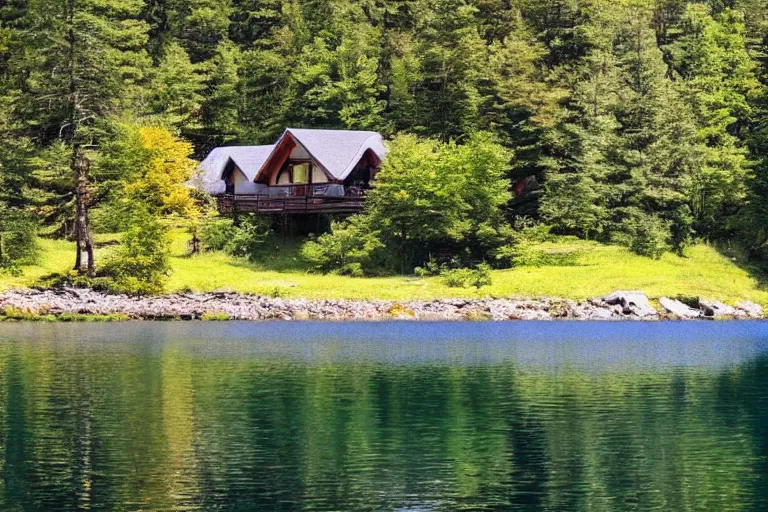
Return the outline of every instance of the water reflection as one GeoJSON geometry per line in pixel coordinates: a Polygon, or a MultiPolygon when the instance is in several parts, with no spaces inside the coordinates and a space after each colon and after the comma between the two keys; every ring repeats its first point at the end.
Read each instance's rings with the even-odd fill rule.
{"type": "Polygon", "coordinates": [[[768,326],[756,324],[697,324],[411,325],[246,324],[2,325],[0,336],[0,510],[591,510],[768,510],[768,326]]]}

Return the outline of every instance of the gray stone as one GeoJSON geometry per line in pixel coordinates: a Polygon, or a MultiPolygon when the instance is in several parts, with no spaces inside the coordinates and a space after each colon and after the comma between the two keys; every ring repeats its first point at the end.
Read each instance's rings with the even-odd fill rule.
{"type": "Polygon", "coordinates": [[[740,303],[736,306],[737,314],[741,313],[740,316],[744,316],[751,319],[761,319],[763,316],[763,307],[751,301],[747,300],[740,303]]]}
{"type": "Polygon", "coordinates": [[[609,320],[615,318],[614,311],[604,308],[595,308],[591,310],[588,316],[588,319],[593,320],[609,320]]]}
{"type": "Polygon", "coordinates": [[[659,301],[663,308],[668,312],[680,318],[689,319],[699,318],[701,315],[701,311],[694,309],[683,303],[677,300],[673,300],[663,296],[659,301]]]}
{"type": "Polygon", "coordinates": [[[617,291],[602,298],[602,301],[610,305],[621,305],[624,315],[634,315],[640,318],[658,317],[658,313],[650,304],[647,297],[643,292],[637,291],[617,291]]]}
{"type": "MultiPolygon", "coordinates": [[[[261,321],[274,319],[283,320],[392,320],[393,306],[398,305],[403,319],[438,320],[492,319],[498,321],[518,319],[533,320],[655,320],[659,317],[642,292],[617,292],[601,299],[597,298],[582,302],[552,298],[532,299],[451,299],[399,302],[374,300],[370,301],[335,300],[283,299],[220,291],[212,293],[188,293],[149,297],[134,297],[123,295],[110,295],[86,289],[57,289],[53,290],[25,289],[0,292],[0,308],[11,307],[35,313],[60,315],[66,313],[106,314],[121,313],[135,319],[196,318],[209,311],[225,313],[235,320],[261,321]]],[[[749,302],[742,303],[737,310],[720,303],[703,301],[704,309],[709,316],[728,315],[732,309],[737,318],[759,318],[763,312],[759,305],[749,302]]],[[[680,317],[694,318],[700,313],[666,298],[680,317]]]]}
{"type": "Polygon", "coordinates": [[[708,317],[713,317],[734,316],[736,313],[736,309],[721,302],[717,301],[712,301],[701,298],[700,303],[703,314],[708,317]]]}

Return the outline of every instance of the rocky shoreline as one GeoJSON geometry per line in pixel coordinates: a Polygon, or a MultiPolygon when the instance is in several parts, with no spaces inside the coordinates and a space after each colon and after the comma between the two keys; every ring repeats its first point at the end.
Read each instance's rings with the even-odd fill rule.
{"type": "Polygon", "coordinates": [[[698,300],[695,308],[674,299],[664,298],[659,299],[660,310],[655,309],[642,292],[619,292],[582,302],[553,298],[531,299],[442,299],[419,301],[282,299],[226,292],[202,293],[184,293],[147,297],[108,294],[88,289],[63,288],[44,290],[33,289],[11,290],[0,294],[0,317],[47,316],[53,318],[71,315],[120,316],[132,319],[149,320],[169,319],[190,320],[202,319],[263,321],[268,320],[376,321],[395,320],[457,321],[462,320],[492,320],[496,321],[519,320],[634,320],[655,321],[667,319],[761,319],[764,308],[747,300],[733,307],[716,301],[698,300]]]}

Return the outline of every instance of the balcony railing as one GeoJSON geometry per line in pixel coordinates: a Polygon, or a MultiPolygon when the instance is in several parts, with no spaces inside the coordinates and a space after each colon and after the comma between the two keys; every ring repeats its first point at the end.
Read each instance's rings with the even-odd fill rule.
{"type": "Polygon", "coordinates": [[[261,194],[228,194],[217,196],[218,208],[221,214],[254,213],[266,215],[281,214],[336,213],[345,213],[350,214],[360,212],[363,208],[365,197],[361,194],[340,196],[326,195],[328,185],[291,185],[285,186],[270,187],[271,193],[261,194]],[[276,188],[281,192],[275,193],[276,188]]]}

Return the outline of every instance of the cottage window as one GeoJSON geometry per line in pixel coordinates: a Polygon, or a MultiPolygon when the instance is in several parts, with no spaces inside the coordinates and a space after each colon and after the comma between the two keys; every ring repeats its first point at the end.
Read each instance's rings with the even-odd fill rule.
{"type": "Polygon", "coordinates": [[[304,162],[302,163],[294,164],[292,168],[293,180],[293,184],[304,184],[309,183],[310,162],[304,162]]]}

